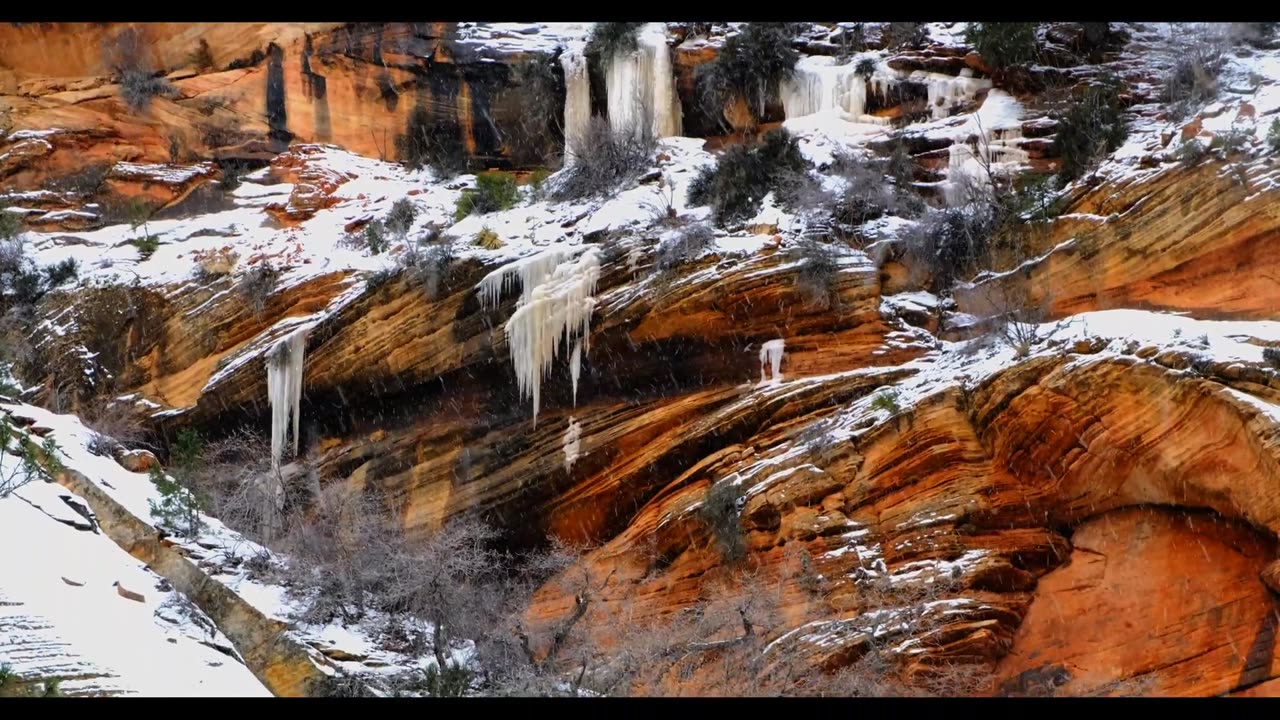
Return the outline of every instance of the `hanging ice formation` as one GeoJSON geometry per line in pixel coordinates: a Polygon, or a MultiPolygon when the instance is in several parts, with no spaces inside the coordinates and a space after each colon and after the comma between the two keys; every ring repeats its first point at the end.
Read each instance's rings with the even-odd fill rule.
{"type": "Polygon", "coordinates": [[[580,451],[580,441],[581,429],[575,418],[570,417],[568,426],[566,428],[562,441],[562,448],[565,458],[565,466],[566,470],[570,470],[578,458],[580,451]]]}
{"type": "Polygon", "coordinates": [[[583,354],[589,351],[590,318],[594,308],[594,292],[601,271],[597,247],[592,246],[585,249],[557,248],[514,262],[487,275],[478,286],[483,307],[496,307],[504,291],[508,290],[514,278],[520,278],[522,289],[520,301],[504,328],[521,395],[532,399],[535,426],[540,407],[541,383],[560,351],[562,339],[569,352],[570,371],[575,406],[583,354]],[[582,253],[575,259],[570,259],[579,249],[582,253]]]}
{"type": "Polygon", "coordinates": [[[294,332],[279,341],[269,353],[266,360],[268,397],[272,412],[271,427],[272,466],[275,471],[279,469],[291,420],[293,432],[292,454],[297,455],[300,414],[300,403],[306,334],[306,328],[294,332]]]}
{"type": "Polygon", "coordinates": [[[868,78],[855,74],[853,62],[841,65],[835,63],[834,58],[822,56],[807,56],[798,61],[791,78],[781,83],[780,92],[786,118],[790,119],[832,110],[843,119],[850,121],[860,121],[865,113],[866,85],[868,78]]]}
{"type": "Polygon", "coordinates": [[[672,63],[663,23],[647,23],[637,36],[638,48],[632,52],[618,52],[609,60],[605,69],[608,113],[611,128],[616,132],[630,132],[640,136],[648,129],[657,138],[680,135],[681,129],[681,109],[675,87],[672,63]]]}
{"type": "Polygon", "coordinates": [[[759,357],[761,365],[761,384],[770,379],[775,382],[779,382],[781,378],[780,368],[783,357],[785,344],[784,339],[775,339],[762,344],[759,357]],[[766,376],[766,364],[771,372],[767,378],[766,376]]]}
{"type": "Polygon", "coordinates": [[[1022,140],[1021,119],[1022,108],[1013,97],[999,90],[992,90],[980,108],[961,129],[962,133],[972,133],[976,138],[972,146],[967,140],[955,142],[949,149],[948,178],[943,190],[948,204],[954,206],[963,204],[973,199],[974,192],[990,192],[992,177],[1006,173],[1029,160],[1029,153],[1018,146],[1022,140]]]}
{"type": "Polygon", "coordinates": [[[564,125],[566,152],[566,161],[572,162],[573,155],[590,119],[590,89],[588,71],[583,42],[573,42],[568,45],[561,56],[561,62],[564,72],[566,93],[564,111],[564,125]]]}

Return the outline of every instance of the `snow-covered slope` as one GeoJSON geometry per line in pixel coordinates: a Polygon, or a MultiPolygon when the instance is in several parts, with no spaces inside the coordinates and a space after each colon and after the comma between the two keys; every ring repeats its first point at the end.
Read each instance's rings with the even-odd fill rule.
{"type": "Polygon", "coordinates": [[[240,660],[227,639],[206,616],[164,580],[112,542],[71,505],[87,509],[86,503],[55,483],[35,481],[0,499],[0,600],[0,664],[7,664],[24,681],[61,680],[61,691],[68,695],[222,696],[267,696],[271,695],[240,660]]]}

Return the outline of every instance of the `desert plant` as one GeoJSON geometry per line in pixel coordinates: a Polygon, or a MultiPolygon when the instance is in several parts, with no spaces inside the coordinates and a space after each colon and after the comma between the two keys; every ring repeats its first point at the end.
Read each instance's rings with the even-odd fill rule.
{"type": "Polygon", "coordinates": [[[796,287],[807,299],[810,304],[823,309],[830,308],[838,299],[836,286],[839,272],[839,254],[836,248],[815,238],[809,237],[802,239],[789,249],[789,255],[801,263],[796,275],[796,287]]]}
{"type": "Polygon", "coordinates": [[[681,229],[672,237],[658,246],[656,266],[660,273],[666,273],[694,259],[705,249],[715,243],[715,235],[711,227],[703,223],[696,223],[681,229]]]}
{"type": "Polygon", "coordinates": [[[952,208],[928,214],[907,233],[906,240],[906,253],[932,280],[931,287],[939,291],[951,287],[960,276],[971,274],[981,267],[988,266],[991,238],[997,219],[989,206],[978,205],[965,208],[952,208]]]}
{"type": "Polygon", "coordinates": [[[51,475],[60,471],[61,465],[58,456],[60,450],[52,437],[46,437],[41,446],[36,446],[25,433],[14,427],[8,416],[0,416],[0,498],[4,498],[19,488],[47,474],[51,475]],[[41,455],[44,460],[44,467],[41,466],[41,455]]]}
{"type": "Polygon", "coordinates": [[[487,250],[495,250],[505,246],[499,237],[496,232],[485,226],[475,234],[472,240],[472,245],[483,248],[487,250]]]}
{"type": "Polygon", "coordinates": [[[968,23],[965,34],[966,41],[972,45],[986,63],[993,69],[1000,69],[1029,62],[1036,56],[1037,48],[1036,31],[1037,23],[989,22],[968,23]]]}
{"type": "Polygon", "coordinates": [[[886,412],[890,415],[895,415],[901,411],[901,407],[899,403],[899,393],[897,390],[890,388],[879,393],[874,396],[871,403],[871,409],[886,412]]]}
{"type": "Polygon", "coordinates": [[[876,67],[876,63],[874,59],[870,58],[862,58],[855,64],[855,73],[865,78],[869,78],[875,73],[876,67]]]}
{"type": "Polygon", "coordinates": [[[214,62],[208,41],[202,38],[198,42],[196,47],[189,55],[187,59],[187,63],[196,70],[203,71],[214,68],[214,62]]]}
{"type": "Polygon", "coordinates": [[[436,235],[406,246],[405,250],[397,259],[398,267],[411,279],[421,284],[429,301],[439,299],[449,271],[455,259],[452,243],[453,239],[436,235]]]}
{"type": "Polygon", "coordinates": [[[121,96],[132,110],[137,111],[144,110],[152,98],[158,96],[173,96],[177,94],[176,88],[164,78],[160,77],[145,58],[143,34],[136,27],[130,26],[123,29],[113,37],[104,41],[103,50],[104,64],[111,69],[119,78],[121,96]]]}
{"type": "Polygon", "coordinates": [[[456,125],[444,122],[437,122],[427,108],[418,105],[410,113],[406,122],[406,132],[395,139],[395,145],[401,161],[410,169],[418,170],[429,166],[440,177],[450,177],[466,170],[470,163],[456,125]]]}
{"type": "Polygon", "coordinates": [[[800,152],[797,140],[784,129],[777,129],[766,134],[762,142],[754,146],[734,145],[719,156],[715,165],[702,168],[689,185],[688,198],[692,204],[711,206],[717,222],[721,224],[747,218],[759,211],[760,203],[769,192],[780,190],[789,179],[807,172],[809,164],[800,152]]]}
{"type": "Polygon", "coordinates": [[[237,289],[241,296],[250,307],[256,316],[261,316],[267,301],[274,289],[280,277],[280,272],[268,263],[264,262],[255,266],[246,273],[237,285],[237,289]]]}
{"type": "Polygon", "coordinates": [[[1209,156],[1209,148],[1201,141],[1193,137],[1182,142],[1174,154],[1174,159],[1178,161],[1183,167],[1190,168],[1199,164],[1209,156]]]}
{"type": "Polygon", "coordinates": [[[18,214],[6,209],[0,209],[0,241],[12,241],[18,238],[22,231],[22,220],[18,214]]]}
{"type": "Polygon", "coordinates": [[[747,550],[745,532],[741,523],[741,515],[746,499],[743,487],[737,483],[727,480],[714,483],[708,489],[698,513],[712,535],[713,541],[725,562],[731,565],[739,564],[745,559],[747,550]]]}
{"type": "Polygon", "coordinates": [[[632,22],[598,22],[593,27],[587,45],[587,52],[599,55],[603,62],[608,63],[616,54],[634,52],[638,47],[638,33],[644,23],[632,22]]]}
{"type": "Polygon", "coordinates": [[[348,234],[343,238],[342,243],[345,247],[361,250],[368,250],[371,255],[379,255],[387,249],[389,245],[386,235],[384,221],[380,219],[369,220],[361,229],[348,234]]]}
{"type": "Polygon", "coordinates": [[[712,117],[722,117],[727,106],[736,99],[743,101],[757,123],[764,118],[767,104],[776,98],[780,83],[792,76],[800,54],[792,47],[792,28],[788,23],[746,23],[740,32],[727,40],[714,61],[699,67],[695,78],[703,109],[712,117]]]}
{"type": "Polygon", "coordinates": [[[386,229],[395,236],[402,237],[408,233],[417,214],[416,206],[407,198],[401,198],[393,203],[384,221],[386,229]]]}
{"type": "Polygon", "coordinates": [[[928,36],[925,24],[920,22],[890,22],[885,24],[881,31],[882,43],[885,48],[890,49],[909,47],[918,47],[926,41],[928,36]]]}
{"type": "Polygon", "coordinates": [[[1163,79],[1159,99],[1168,105],[1175,114],[1182,115],[1191,107],[1210,101],[1218,94],[1218,78],[1225,63],[1219,48],[1210,43],[1204,42],[1193,46],[1182,53],[1163,79]]]}
{"type": "Polygon", "coordinates": [[[145,235],[133,239],[127,242],[137,248],[140,260],[146,260],[150,258],[158,248],[160,243],[158,237],[149,235],[145,235]]]}
{"type": "Polygon", "coordinates": [[[1266,140],[1268,145],[1273,152],[1280,153],[1280,117],[1273,120],[1269,128],[1266,140]]]}
{"type": "Polygon", "coordinates": [[[512,174],[494,171],[476,175],[476,190],[465,192],[458,199],[454,217],[455,221],[460,220],[470,214],[484,214],[509,209],[515,205],[519,196],[518,188],[512,174]]]}
{"type": "Polygon", "coordinates": [[[1072,180],[1083,174],[1096,163],[1101,155],[1115,151],[1124,141],[1128,133],[1122,114],[1118,83],[1109,77],[1098,84],[1087,88],[1080,102],[1057,116],[1058,128],[1051,150],[1061,158],[1060,174],[1066,180],[1072,180]]]}
{"type": "Polygon", "coordinates": [[[158,466],[151,469],[150,478],[160,496],[159,503],[149,497],[148,502],[153,518],[184,537],[193,538],[203,529],[200,514],[203,504],[202,499],[196,494],[195,477],[202,464],[202,440],[196,432],[188,429],[179,434],[172,448],[172,474],[167,474],[158,466]]]}
{"type": "Polygon", "coordinates": [[[1226,132],[1217,134],[1212,139],[1209,150],[1221,150],[1224,155],[1230,155],[1238,153],[1248,148],[1251,138],[1249,134],[1241,130],[1233,129],[1226,132]]]}
{"type": "Polygon", "coordinates": [[[627,132],[614,132],[606,119],[597,116],[591,118],[579,142],[591,151],[573,155],[570,162],[555,178],[550,197],[559,201],[578,200],[608,194],[627,182],[632,180],[649,168],[656,144],[654,139],[646,134],[638,135],[627,132]]]}
{"type": "Polygon", "coordinates": [[[69,281],[75,279],[78,275],[79,266],[77,261],[73,258],[68,258],[61,261],[45,267],[44,269],[46,284],[49,289],[56,288],[69,281]]]}

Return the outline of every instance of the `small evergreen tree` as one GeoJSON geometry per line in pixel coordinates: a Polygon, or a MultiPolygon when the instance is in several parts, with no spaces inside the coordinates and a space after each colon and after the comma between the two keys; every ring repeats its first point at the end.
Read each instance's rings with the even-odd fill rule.
{"type": "Polygon", "coordinates": [[[202,504],[194,488],[194,479],[202,464],[202,441],[194,430],[183,430],[172,447],[172,474],[167,474],[157,466],[151,469],[151,480],[162,498],[159,503],[149,498],[149,504],[152,516],[181,535],[190,538],[199,534],[202,526],[200,515],[202,504]]]}
{"type": "Polygon", "coordinates": [[[1025,63],[1033,59],[1036,54],[1036,23],[1021,23],[995,22],[993,23],[970,23],[966,29],[966,41],[972,44],[984,61],[994,70],[1025,63]]]}

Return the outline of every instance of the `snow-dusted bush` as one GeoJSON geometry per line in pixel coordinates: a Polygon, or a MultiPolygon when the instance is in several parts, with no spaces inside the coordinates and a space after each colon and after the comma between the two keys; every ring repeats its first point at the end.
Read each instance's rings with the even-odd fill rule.
{"type": "Polygon", "coordinates": [[[1036,23],[992,22],[968,23],[965,33],[966,41],[972,45],[987,65],[994,69],[998,69],[1026,63],[1034,59],[1037,53],[1036,23]]]}
{"type": "Polygon", "coordinates": [[[1102,157],[1120,147],[1129,133],[1122,114],[1119,83],[1113,78],[1104,78],[1101,82],[1086,89],[1081,101],[1057,115],[1058,129],[1051,150],[1061,158],[1060,173],[1065,180],[1072,180],[1087,172],[1102,157]]]}
{"type": "Polygon", "coordinates": [[[119,78],[121,97],[132,110],[139,111],[145,109],[153,97],[160,96],[173,97],[179,93],[169,81],[159,76],[145,56],[145,42],[141,32],[133,26],[129,26],[104,42],[103,49],[104,64],[111,69],[119,78]]]}
{"type": "Polygon", "coordinates": [[[253,311],[256,316],[260,316],[264,310],[266,302],[277,284],[280,274],[278,270],[265,261],[251,268],[241,279],[236,286],[240,295],[253,311]]]}
{"type": "Polygon", "coordinates": [[[1188,168],[1194,167],[1209,157],[1209,149],[1206,144],[1193,137],[1182,142],[1174,153],[1174,157],[1183,167],[1188,168]]]}
{"type": "Polygon", "coordinates": [[[961,277],[972,274],[989,263],[991,238],[997,220],[991,207],[977,205],[964,208],[951,208],[927,214],[906,236],[906,252],[917,272],[929,276],[931,290],[940,291],[950,287],[961,277]]]}
{"type": "Polygon", "coordinates": [[[449,272],[456,257],[453,248],[453,238],[440,236],[439,230],[433,230],[424,238],[415,243],[407,244],[405,250],[397,259],[397,264],[401,271],[412,281],[420,283],[428,300],[438,300],[446,286],[449,272]]]}
{"type": "Polygon", "coordinates": [[[602,62],[606,62],[616,54],[632,52],[638,49],[638,34],[645,23],[633,22],[600,22],[594,24],[587,45],[586,52],[600,56],[602,62]]]}
{"type": "Polygon", "coordinates": [[[1218,78],[1225,64],[1221,49],[1210,41],[1197,44],[1185,50],[1164,77],[1159,96],[1160,100],[1168,105],[1175,114],[1182,115],[1194,107],[1208,102],[1218,95],[1218,78]]]}
{"type": "Polygon", "coordinates": [[[509,209],[515,205],[519,197],[519,189],[512,174],[497,171],[476,174],[476,189],[462,193],[458,200],[454,216],[455,222],[473,213],[484,214],[509,209]]]}
{"type": "Polygon", "coordinates": [[[839,252],[835,247],[812,237],[805,237],[789,249],[789,254],[793,259],[801,262],[796,279],[796,288],[813,305],[820,308],[830,308],[837,300],[836,287],[839,271],[839,252]]]}
{"type": "Polygon", "coordinates": [[[608,194],[627,182],[637,177],[650,167],[656,145],[655,140],[648,135],[640,136],[630,132],[615,132],[606,119],[596,116],[591,119],[578,142],[591,151],[575,156],[569,165],[559,173],[550,196],[557,201],[576,200],[608,194]]]}
{"type": "Polygon", "coordinates": [[[759,211],[760,203],[769,192],[783,190],[794,177],[808,172],[809,164],[800,152],[797,139],[784,129],[776,129],[766,134],[762,142],[754,146],[738,145],[732,146],[719,156],[715,165],[702,168],[690,184],[687,197],[692,204],[710,206],[718,223],[722,224],[751,217],[759,211]]]}
{"type": "Polygon", "coordinates": [[[735,99],[742,100],[757,123],[764,117],[767,104],[776,100],[780,83],[790,78],[800,55],[792,46],[794,30],[792,24],[755,22],[746,24],[739,33],[729,38],[713,61],[698,67],[696,80],[700,101],[709,117],[722,118],[725,110],[735,99]]]}
{"type": "Polygon", "coordinates": [[[705,249],[715,243],[715,235],[711,227],[703,223],[694,223],[679,230],[674,236],[660,245],[657,251],[656,267],[661,272],[668,272],[695,258],[705,249]]]}

